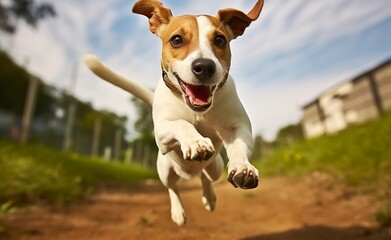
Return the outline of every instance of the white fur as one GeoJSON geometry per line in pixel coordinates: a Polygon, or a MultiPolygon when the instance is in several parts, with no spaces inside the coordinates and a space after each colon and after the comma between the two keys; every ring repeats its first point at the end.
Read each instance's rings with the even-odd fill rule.
{"type": "MultiPolygon", "coordinates": [[[[100,77],[126,90],[152,105],[155,136],[159,151],[157,162],[157,170],[161,181],[168,189],[170,199],[172,220],[179,225],[185,224],[186,216],[177,188],[177,181],[182,178],[187,179],[194,176],[200,176],[203,188],[202,202],[207,210],[213,211],[216,204],[216,197],[211,183],[219,178],[224,168],[222,159],[219,153],[223,145],[226,148],[229,160],[228,165],[228,173],[252,172],[258,179],[258,170],[249,163],[253,142],[250,121],[238,97],[233,80],[230,76],[222,87],[214,93],[213,104],[208,111],[201,113],[191,110],[186,104],[181,96],[176,95],[160,80],[154,93],[152,103],[152,92],[145,88],[133,82],[128,80],[101,64],[97,58],[89,56],[84,59],[88,66],[100,77]],[[198,154],[207,152],[214,153],[208,160],[196,160],[198,154]]],[[[184,61],[176,61],[172,68],[176,70],[185,81],[195,81],[191,71],[191,63],[197,58],[202,57],[212,59],[216,64],[216,75],[213,84],[217,84],[222,80],[224,73],[221,65],[211,49],[209,41],[206,37],[212,26],[207,17],[197,17],[200,35],[200,48],[191,53],[184,61]]],[[[177,84],[172,72],[167,73],[173,84],[177,84]]]]}
{"type": "MultiPolygon", "coordinates": [[[[199,82],[193,73],[190,67],[193,61],[199,58],[206,58],[210,59],[214,61],[216,65],[216,76],[213,81],[212,81],[207,84],[213,85],[217,85],[223,78],[225,74],[224,70],[222,66],[219,61],[214,54],[210,45],[210,41],[207,37],[209,32],[213,31],[214,27],[206,16],[199,16],[196,18],[198,27],[199,35],[199,48],[192,52],[183,60],[174,60],[171,70],[172,72],[176,72],[182,80],[190,84],[196,85],[200,83],[199,82]]],[[[174,75],[169,71],[169,76],[171,79],[175,79],[174,75]]],[[[179,87],[175,81],[173,83],[179,87]]]]}
{"type": "Polygon", "coordinates": [[[204,190],[203,201],[206,209],[212,211],[215,206],[215,195],[212,187],[210,183],[218,179],[223,170],[221,157],[217,154],[208,160],[199,162],[184,160],[185,156],[177,154],[176,148],[180,147],[182,155],[190,149],[192,150],[200,145],[213,149],[218,153],[223,145],[227,150],[228,157],[230,160],[228,164],[228,172],[236,171],[239,172],[252,170],[258,177],[258,170],[249,163],[249,158],[252,151],[252,147],[253,141],[251,133],[251,125],[246,113],[237,95],[234,84],[230,76],[226,83],[222,89],[216,92],[212,108],[205,114],[201,116],[189,109],[185,103],[171,92],[161,81],[155,92],[153,106],[153,115],[156,141],[160,150],[158,161],[158,169],[159,176],[164,185],[169,189],[171,201],[178,205],[172,208],[175,213],[172,214],[173,221],[180,225],[184,224],[184,217],[178,220],[177,216],[184,212],[178,196],[172,197],[176,192],[176,183],[179,178],[187,178],[198,175],[203,171],[207,175],[212,175],[213,179],[201,176],[204,190]]]}

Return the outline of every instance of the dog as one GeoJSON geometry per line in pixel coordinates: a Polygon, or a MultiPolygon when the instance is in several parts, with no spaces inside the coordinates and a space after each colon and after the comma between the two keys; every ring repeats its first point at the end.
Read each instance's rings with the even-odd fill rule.
{"type": "Polygon", "coordinates": [[[228,174],[227,180],[236,188],[248,189],[257,188],[259,179],[259,172],[249,161],[252,152],[253,140],[250,120],[237,94],[233,80],[229,73],[231,61],[230,41],[242,35],[247,27],[258,18],[263,7],[264,0],[258,0],[250,12],[246,14],[236,9],[223,9],[218,11],[217,16],[200,15],[196,16],[191,15],[173,16],[170,10],[155,0],[139,0],[134,4],[132,12],[146,16],[149,20],[149,30],[162,39],[162,56],[161,60],[162,76],[154,92],[135,82],[127,79],[102,63],[95,57],[89,54],[85,58],[86,64],[96,75],[131,93],[145,102],[152,107],[152,112],[156,142],[159,149],[157,161],[157,169],[160,180],[168,190],[171,208],[171,219],[178,225],[184,225],[186,221],[186,215],[177,187],[178,180],[199,176],[201,180],[203,191],[202,202],[207,210],[214,211],[216,204],[216,196],[211,183],[218,180],[224,169],[224,162],[219,152],[224,146],[229,160],[227,164],[228,174]]]}

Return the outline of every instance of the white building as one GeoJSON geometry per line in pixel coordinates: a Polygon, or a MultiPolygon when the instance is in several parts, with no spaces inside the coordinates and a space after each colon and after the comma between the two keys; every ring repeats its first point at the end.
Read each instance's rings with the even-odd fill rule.
{"type": "Polygon", "coordinates": [[[333,133],[343,129],[351,124],[360,123],[378,117],[385,111],[391,108],[391,59],[376,67],[348,81],[342,83],[322,93],[318,98],[303,106],[303,110],[302,123],[305,136],[308,138],[316,137],[325,133],[333,133]]]}

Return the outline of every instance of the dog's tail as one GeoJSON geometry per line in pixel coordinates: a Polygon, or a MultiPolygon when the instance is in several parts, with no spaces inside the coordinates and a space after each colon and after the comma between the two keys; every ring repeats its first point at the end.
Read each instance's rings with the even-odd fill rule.
{"type": "Polygon", "coordinates": [[[130,80],[106,66],[96,57],[92,55],[88,54],[84,58],[84,60],[89,69],[102,79],[107,81],[120,88],[130,93],[136,97],[140,99],[146,103],[150,106],[152,106],[153,96],[153,91],[135,82],[130,80]]]}

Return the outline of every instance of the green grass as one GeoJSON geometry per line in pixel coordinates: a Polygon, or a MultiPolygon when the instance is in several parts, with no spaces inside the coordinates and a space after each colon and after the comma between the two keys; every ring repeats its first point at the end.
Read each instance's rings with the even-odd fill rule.
{"type": "Polygon", "coordinates": [[[21,146],[2,141],[0,141],[0,206],[6,204],[22,204],[41,201],[62,205],[66,204],[76,199],[80,199],[97,187],[102,186],[126,186],[131,185],[148,178],[157,178],[155,173],[137,166],[133,166],[116,163],[97,158],[92,158],[70,153],[66,153],[48,148],[38,145],[21,146]]]}
{"type": "Polygon", "coordinates": [[[294,146],[276,149],[273,154],[263,159],[257,164],[263,174],[268,175],[302,176],[315,171],[321,171],[329,173],[339,178],[348,183],[360,185],[375,184],[387,182],[390,186],[391,176],[391,113],[388,113],[380,118],[361,125],[352,126],[336,134],[325,136],[310,140],[304,141],[294,146]]]}
{"type": "Polygon", "coordinates": [[[277,175],[297,177],[303,176],[316,171],[325,172],[333,176],[337,180],[354,186],[367,192],[376,194],[382,202],[379,210],[375,217],[381,226],[391,226],[391,193],[391,111],[378,119],[359,125],[350,127],[338,133],[309,140],[304,141],[294,146],[281,148],[277,149],[269,156],[256,163],[257,167],[261,170],[261,175],[273,176],[277,175]]]}

